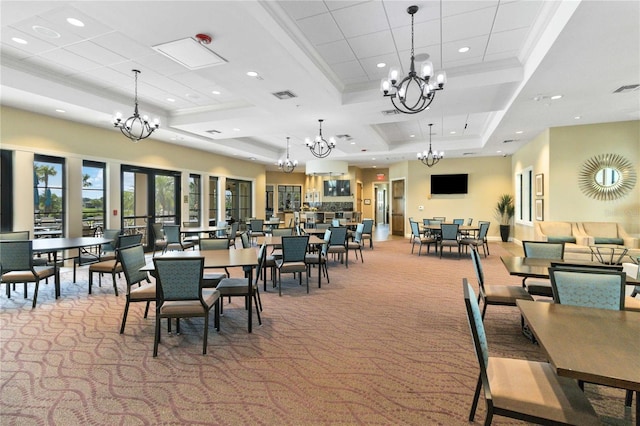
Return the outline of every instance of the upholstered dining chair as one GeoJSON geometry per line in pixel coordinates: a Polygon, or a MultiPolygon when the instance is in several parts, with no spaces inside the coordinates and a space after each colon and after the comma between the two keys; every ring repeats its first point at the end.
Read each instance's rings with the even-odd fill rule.
{"type": "Polygon", "coordinates": [[[123,335],[125,327],[130,303],[141,302],[146,302],[144,317],[147,319],[150,303],[156,301],[156,285],[151,283],[147,271],[139,271],[146,264],[144,252],[142,245],[136,245],[120,249],[119,254],[127,285],[126,299],[120,331],[123,335]]]}
{"type": "Polygon", "coordinates": [[[245,278],[224,278],[216,287],[220,293],[220,313],[223,314],[223,301],[224,297],[245,297],[245,309],[247,309],[252,298],[254,302],[258,323],[262,325],[260,313],[262,308],[258,284],[261,269],[263,269],[267,256],[266,249],[266,245],[262,244],[258,252],[258,263],[255,277],[255,281],[249,282],[250,272],[253,268],[249,266],[243,267],[245,274],[245,278]]]}
{"type": "Polygon", "coordinates": [[[487,234],[489,227],[489,222],[482,222],[480,225],[478,234],[474,237],[469,237],[471,236],[461,238],[460,244],[466,248],[470,246],[477,248],[482,246],[484,255],[486,259],[488,252],[487,234]]]}
{"type": "Polygon", "coordinates": [[[234,246],[232,247],[236,248],[236,240],[238,235],[239,227],[240,223],[236,221],[230,225],[230,230],[226,237],[229,241],[229,247],[234,246]]]}
{"type": "Polygon", "coordinates": [[[614,310],[620,310],[624,309],[626,274],[620,271],[609,271],[601,269],[570,268],[563,266],[549,267],[549,272],[553,293],[554,303],[614,310]]]}
{"type": "Polygon", "coordinates": [[[162,250],[163,254],[165,252],[167,247],[167,243],[165,235],[163,229],[163,225],[160,223],[152,223],[152,235],[153,247],[152,249],[153,253],[152,257],[154,257],[157,250],[162,250]]]}
{"type": "MultiPolygon", "coordinates": [[[[525,257],[528,258],[540,258],[545,259],[560,260],[564,259],[565,242],[531,241],[522,241],[522,245],[525,257]]],[[[553,293],[550,281],[546,280],[529,280],[526,276],[522,282],[523,287],[525,287],[530,294],[540,296],[553,297],[553,293]]]]}
{"type": "Polygon", "coordinates": [[[462,218],[455,218],[457,219],[453,219],[452,222],[454,224],[458,224],[459,226],[463,226],[464,224],[464,219],[462,218]]]}
{"type": "Polygon", "coordinates": [[[329,254],[338,255],[342,264],[343,262],[348,269],[348,261],[347,238],[347,227],[330,227],[331,232],[329,244],[327,252],[329,254]]]}
{"type": "Polygon", "coordinates": [[[461,253],[460,236],[458,230],[460,225],[456,224],[446,224],[444,223],[440,225],[441,231],[441,235],[438,244],[440,247],[440,258],[442,258],[443,250],[445,246],[449,247],[451,253],[451,247],[458,247],[458,257],[461,258],[461,253]]]}
{"type": "Polygon", "coordinates": [[[176,318],[176,331],[180,332],[180,318],[199,317],[204,317],[203,350],[203,355],[206,354],[210,310],[214,307],[214,325],[219,331],[219,291],[215,289],[203,288],[202,283],[204,264],[204,257],[183,258],[160,257],[152,259],[155,265],[157,289],[155,334],[153,356],[157,356],[158,346],[161,341],[161,329],[160,322],[162,318],[176,318]]]}
{"type": "MultiPolygon", "coordinates": [[[[328,283],[330,283],[327,265],[327,258],[328,254],[327,252],[330,240],[331,230],[327,229],[324,234],[323,238],[324,242],[319,249],[319,254],[317,251],[311,253],[307,252],[305,256],[305,261],[309,266],[318,264],[320,269],[319,273],[323,274],[326,278],[328,283]]],[[[308,271],[308,275],[310,275],[310,268],[308,271]]]]}
{"type": "Polygon", "coordinates": [[[473,422],[481,391],[483,388],[487,410],[484,425],[491,425],[494,415],[502,416],[540,424],[599,425],[601,422],[587,398],[575,380],[557,375],[549,363],[510,358],[493,357],[489,355],[487,339],[482,318],[474,291],[467,281],[463,278],[463,292],[468,321],[480,370],[468,421],[473,422]]]}
{"type": "Polygon", "coordinates": [[[412,247],[411,253],[413,253],[416,242],[419,243],[419,249],[418,254],[420,257],[422,246],[427,245],[427,254],[429,254],[431,244],[435,244],[436,248],[436,255],[437,253],[437,239],[430,236],[426,236],[420,233],[419,224],[418,222],[413,221],[409,224],[411,225],[411,230],[413,238],[412,247]]]}
{"type": "Polygon", "coordinates": [[[347,250],[354,250],[356,261],[358,258],[358,251],[360,254],[361,263],[364,262],[362,252],[363,241],[362,237],[364,226],[363,222],[356,226],[355,232],[351,241],[347,240],[347,250]]]}
{"type": "Polygon", "coordinates": [[[281,296],[282,280],[282,273],[299,273],[299,285],[302,285],[301,279],[304,272],[306,278],[307,294],[309,291],[309,283],[307,270],[308,266],[305,260],[309,236],[304,236],[286,236],[282,237],[282,250],[283,254],[282,258],[276,260],[276,268],[278,272],[277,276],[279,297],[281,296]]]}
{"type": "Polygon", "coordinates": [[[372,250],[374,248],[373,241],[373,230],[374,220],[372,219],[363,219],[362,222],[364,225],[362,236],[363,241],[365,240],[369,240],[369,246],[372,250]]]}
{"type": "Polygon", "coordinates": [[[111,275],[115,294],[118,297],[118,291],[116,277],[118,275],[123,271],[119,256],[119,250],[123,248],[141,244],[143,234],[133,234],[131,235],[118,235],[115,246],[115,258],[94,263],[89,266],[88,294],[92,294],[93,278],[94,274],[98,273],[98,284],[101,286],[102,275],[106,273],[111,275]]]}
{"type": "Polygon", "coordinates": [[[167,246],[165,250],[177,250],[182,251],[191,248],[195,248],[195,243],[187,240],[183,240],[180,233],[180,226],[172,224],[166,224],[162,227],[166,238],[167,246]]]}
{"type": "Polygon", "coordinates": [[[265,235],[264,228],[264,221],[261,219],[250,219],[250,234],[251,240],[256,239],[260,236],[264,236],[265,235]]]}
{"type": "MultiPolygon", "coordinates": [[[[230,240],[223,238],[201,238],[199,247],[201,251],[214,250],[230,250],[230,240]]],[[[208,288],[215,288],[221,280],[230,276],[228,269],[224,267],[225,273],[211,271],[210,269],[206,269],[203,275],[203,287],[208,288]]]]}
{"type": "MultiPolygon", "coordinates": [[[[30,231],[5,231],[0,233],[0,240],[30,240],[30,231]]],[[[48,263],[48,259],[39,255],[41,254],[35,254],[34,257],[34,266],[46,266],[48,263]]],[[[74,277],[73,281],[75,282],[75,263],[74,266],[74,277]]]]}
{"type": "Polygon", "coordinates": [[[36,306],[40,281],[49,277],[54,276],[56,281],[56,285],[59,285],[59,275],[56,271],[56,266],[34,266],[32,240],[0,240],[0,282],[6,284],[6,294],[9,299],[11,295],[11,285],[18,283],[24,283],[24,297],[27,298],[27,283],[33,282],[35,284],[32,308],[36,306]]]}
{"type": "Polygon", "coordinates": [[[471,247],[471,255],[479,289],[478,303],[482,300],[483,304],[483,308],[481,317],[484,318],[486,310],[488,305],[517,306],[516,300],[534,300],[530,294],[522,287],[518,285],[485,285],[485,280],[483,268],[481,262],[479,253],[476,247],[471,247]]]}

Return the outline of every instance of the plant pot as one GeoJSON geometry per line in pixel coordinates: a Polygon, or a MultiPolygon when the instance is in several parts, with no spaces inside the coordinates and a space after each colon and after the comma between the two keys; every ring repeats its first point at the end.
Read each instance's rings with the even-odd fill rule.
{"type": "Polygon", "coordinates": [[[501,238],[503,242],[508,242],[509,238],[510,230],[510,225],[500,225],[500,232],[501,238]]]}

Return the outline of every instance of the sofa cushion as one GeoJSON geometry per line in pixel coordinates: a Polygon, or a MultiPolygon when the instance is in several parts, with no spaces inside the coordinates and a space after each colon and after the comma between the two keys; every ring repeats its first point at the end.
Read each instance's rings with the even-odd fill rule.
{"type": "Polygon", "coordinates": [[[621,238],[598,237],[597,237],[594,237],[594,243],[597,244],[608,244],[623,245],[625,241],[621,238]]]}
{"type": "Polygon", "coordinates": [[[618,238],[619,236],[618,234],[617,223],[613,222],[582,222],[582,227],[586,234],[598,238],[596,237],[618,238]]]}
{"type": "Polygon", "coordinates": [[[573,236],[553,236],[549,235],[547,239],[548,242],[559,242],[572,243],[576,243],[576,238],[573,236]]]}
{"type": "Polygon", "coordinates": [[[572,235],[572,226],[570,222],[538,222],[542,233],[548,236],[563,236],[572,235]]]}

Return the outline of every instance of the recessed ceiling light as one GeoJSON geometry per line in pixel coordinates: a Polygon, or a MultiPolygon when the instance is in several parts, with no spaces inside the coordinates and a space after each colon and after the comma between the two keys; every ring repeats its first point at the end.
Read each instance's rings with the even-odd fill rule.
{"type": "Polygon", "coordinates": [[[215,95],[219,95],[222,93],[219,91],[215,90],[214,89],[211,93],[215,95]]]}
{"type": "Polygon", "coordinates": [[[451,133],[452,135],[457,133],[455,132],[457,131],[450,131],[450,135],[451,133]]]}
{"type": "Polygon", "coordinates": [[[353,141],[349,143],[352,145],[355,145],[357,143],[353,141]]]}
{"type": "Polygon", "coordinates": [[[165,99],[169,102],[175,102],[175,99],[171,98],[170,98],[165,99]]]}
{"type": "Polygon", "coordinates": [[[43,36],[51,38],[60,38],[61,36],[59,33],[54,30],[38,25],[35,25],[31,27],[33,31],[43,36]]]}
{"type": "Polygon", "coordinates": [[[575,116],[574,119],[576,120],[580,120],[581,118],[581,116],[575,116]]]}
{"type": "Polygon", "coordinates": [[[465,53],[469,51],[470,49],[471,48],[464,46],[466,47],[462,47],[458,49],[458,52],[461,53],[465,53]]]}
{"type": "Polygon", "coordinates": [[[503,152],[500,150],[495,151],[498,153],[499,153],[503,152]]]}
{"type": "Polygon", "coordinates": [[[72,25],[78,27],[84,27],[85,25],[83,22],[75,18],[67,18],[67,22],[72,25]]]}
{"type": "Polygon", "coordinates": [[[380,64],[379,62],[376,66],[379,68],[383,68],[386,67],[386,63],[382,62],[380,64]]]}
{"type": "Polygon", "coordinates": [[[250,157],[250,160],[255,161],[256,159],[256,157],[250,157]]]}
{"type": "Polygon", "coordinates": [[[373,165],[372,168],[377,168],[377,166],[375,165],[373,165]]]}
{"type": "Polygon", "coordinates": [[[517,134],[521,134],[524,132],[521,130],[514,132],[517,134]]]}
{"type": "Polygon", "coordinates": [[[240,131],[240,129],[238,128],[233,128],[233,131],[240,131]]]}
{"type": "Polygon", "coordinates": [[[409,135],[410,138],[414,138],[415,136],[415,134],[413,134],[409,135]]]}
{"type": "Polygon", "coordinates": [[[551,96],[550,99],[553,100],[557,100],[562,98],[564,96],[560,95],[553,95],[555,96],[551,96]]]}
{"type": "Polygon", "coordinates": [[[12,40],[13,41],[16,43],[25,45],[29,43],[25,40],[21,38],[15,37],[13,37],[12,40]]]}
{"type": "Polygon", "coordinates": [[[375,161],[377,159],[375,157],[371,159],[375,161]]]}
{"type": "Polygon", "coordinates": [[[253,77],[257,77],[258,75],[258,73],[254,71],[250,71],[246,73],[248,76],[253,77]]]}
{"type": "Polygon", "coordinates": [[[54,111],[61,113],[65,113],[66,111],[62,109],[57,109],[54,111]]]}

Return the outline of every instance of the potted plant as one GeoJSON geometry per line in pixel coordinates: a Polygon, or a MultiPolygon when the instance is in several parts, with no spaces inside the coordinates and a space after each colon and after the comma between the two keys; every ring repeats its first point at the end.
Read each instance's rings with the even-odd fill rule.
{"type": "Polygon", "coordinates": [[[509,194],[504,194],[500,196],[500,197],[495,209],[497,219],[500,223],[500,234],[503,242],[507,242],[509,238],[510,230],[510,224],[515,212],[515,209],[513,197],[509,194]]]}

